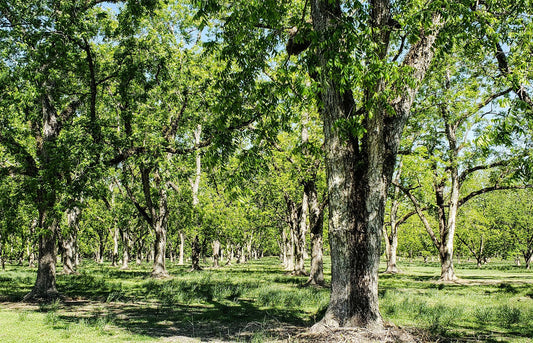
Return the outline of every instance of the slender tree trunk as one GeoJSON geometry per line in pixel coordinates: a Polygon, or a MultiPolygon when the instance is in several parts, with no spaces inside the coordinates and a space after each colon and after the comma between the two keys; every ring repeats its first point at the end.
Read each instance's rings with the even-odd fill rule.
{"type": "Polygon", "coordinates": [[[308,193],[309,211],[310,237],[311,237],[311,258],[309,279],[308,279],[307,284],[314,285],[324,285],[323,262],[323,208],[319,206],[315,180],[314,176],[310,181],[305,184],[304,191],[308,193]]]}
{"type": "Polygon", "coordinates": [[[113,228],[113,236],[112,234],[113,240],[113,247],[112,260],[112,264],[110,264],[114,267],[118,267],[119,253],[119,229],[116,221],[115,219],[115,224],[113,228]]]}
{"type": "Polygon", "coordinates": [[[293,273],[296,275],[307,275],[305,268],[305,261],[306,239],[307,228],[308,206],[308,195],[304,190],[303,194],[302,205],[298,213],[299,215],[297,219],[295,236],[296,240],[295,248],[295,264],[293,273]]]}
{"type": "Polygon", "coordinates": [[[386,244],[386,248],[387,264],[386,273],[390,273],[395,274],[399,272],[397,265],[398,232],[398,227],[399,225],[397,216],[398,214],[400,189],[397,185],[399,183],[403,165],[401,159],[397,168],[396,175],[394,181],[395,186],[394,187],[393,197],[391,206],[390,217],[390,225],[391,229],[390,236],[386,229],[386,226],[384,226],[384,239],[386,244]]]}
{"type": "Polygon", "coordinates": [[[219,240],[216,240],[212,242],[213,254],[213,265],[216,269],[217,268],[219,267],[220,253],[221,249],[221,245],[219,240]]]}
{"type": "Polygon", "coordinates": [[[67,211],[67,216],[68,230],[65,237],[63,237],[62,242],[62,251],[63,273],[68,275],[76,273],[75,266],[76,247],[77,237],[79,218],[81,211],[79,207],[75,207],[67,211]]]}
{"type": "Polygon", "coordinates": [[[30,268],[34,268],[35,266],[35,251],[33,237],[35,237],[35,229],[38,225],[38,219],[34,218],[31,225],[30,226],[30,231],[28,243],[28,264],[30,268]]]}
{"type": "Polygon", "coordinates": [[[179,248],[179,256],[178,265],[184,265],[184,255],[185,237],[183,231],[180,231],[179,234],[180,241],[179,248]]]}
{"type": "Polygon", "coordinates": [[[200,256],[201,250],[199,239],[197,234],[192,243],[192,252],[191,256],[192,264],[190,271],[197,271],[202,270],[202,269],[199,264],[200,260],[200,256]]]}
{"type": "Polygon", "coordinates": [[[101,264],[104,262],[105,248],[105,241],[106,235],[105,237],[102,233],[100,236],[97,259],[97,263],[101,264]]]}
{"type": "Polygon", "coordinates": [[[240,251],[239,262],[239,263],[243,264],[246,263],[247,260],[246,259],[245,249],[244,246],[241,246],[239,250],[240,251]]]}
{"type": "Polygon", "coordinates": [[[122,253],[122,261],[121,270],[125,270],[129,268],[129,258],[130,260],[129,251],[130,241],[128,228],[122,228],[124,229],[120,230],[122,241],[123,252],[122,253]]]}
{"type": "Polygon", "coordinates": [[[62,257],[63,269],[62,273],[67,275],[76,273],[74,265],[75,257],[75,246],[76,238],[72,232],[62,239],[62,257]]]}
{"type": "Polygon", "coordinates": [[[4,247],[3,240],[1,234],[0,235],[0,264],[3,271],[5,271],[5,267],[4,252],[4,247]]]}
{"type": "Polygon", "coordinates": [[[531,265],[533,262],[533,251],[529,250],[524,254],[524,256],[526,269],[529,270],[531,269],[531,265]]]}

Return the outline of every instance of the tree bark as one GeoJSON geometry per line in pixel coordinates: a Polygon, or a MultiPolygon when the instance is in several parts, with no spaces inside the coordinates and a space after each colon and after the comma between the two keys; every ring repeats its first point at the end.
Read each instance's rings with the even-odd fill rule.
{"type": "MultiPolygon", "coordinates": [[[[27,294],[24,298],[25,301],[47,301],[61,297],[56,287],[56,244],[57,224],[55,220],[39,235],[39,252],[37,277],[36,282],[31,292],[27,294]]],[[[46,217],[45,213],[41,212],[39,221],[41,226],[45,221],[46,217]]]]}
{"type": "Polygon", "coordinates": [[[323,208],[319,205],[315,180],[316,176],[315,174],[314,177],[305,184],[304,191],[308,194],[309,212],[309,220],[311,244],[311,257],[309,278],[307,284],[324,286],[323,259],[323,208]]]}
{"type": "Polygon", "coordinates": [[[412,215],[409,214],[400,220],[398,220],[398,212],[400,201],[399,202],[400,189],[398,185],[402,171],[403,165],[402,161],[400,159],[397,169],[395,178],[393,182],[394,184],[394,189],[391,206],[389,224],[391,229],[389,234],[384,225],[384,235],[386,246],[387,267],[385,272],[388,273],[395,274],[399,272],[397,265],[398,232],[399,225],[412,215]]]}
{"type": "Polygon", "coordinates": [[[75,258],[75,248],[76,238],[73,233],[69,233],[67,236],[62,239],[62,258],[63,268],[62,273],[68,275],[76,273],[74,264],[75,258]]]}
{"type": "Polygon", "coordinates": [[[115,224],[113,228],[113,246],[112,261],[111,266],[116,267],[118,266],[119,254],[119,229],[115,219],[115,224]]]}
{"type": "Polygon", "coordinates": [[[184,255],[185,237],[183,231],[180,231],[179,234],[180,241],[179,248],[179,256],[178,265],[184,265],[184,255]]]}
{"type": "MultiPolygon", "coordinates": [[[[318,64],[321,69],[320,80],[325,152],[329,203],[329,234],[331,249],[332,280],[330,302],[324,318],[314,326],[314,330],[324,330],[328,327],[356,326],[378,329],[384,325],[378,307],[378,271],[387,187],[391,181],[401,135],[416,93],[433,57],[432,47],[438,30],[434,30],[428,35],[421,33],[420,41],[412,45],[410,50],[405,56],[403,63],[411,68],[416,85],[399,84],[398,99],[388,99],[389,104],[380,103],[373,105],[370,110],[363,106],[359,110],[363,119],[364,134],[360,136],[340,131],[339,122],[345,122],[357,112],[352,92],[340,84],[344,72],[330,60],[333,53],[343,59],[343,40],[338,36],[344,32],[345,26],[340,19],[343,15],[340,1],[322,0],[312,0],[311,7],[313,26],[318,38],[318,64]],[[390,113],[388,106],[395,112],[390,113]]],[[[389,2],[385,0],[370,1],[370,24],[373,28],[373,37],[376,47],[372,53],[384,62],[386,58],[390,32],[387,26],[390,19],[389,2]]],[[[364,89],[364,101],[370,104],[375,96],[379,96],[385,87],[383,78],[364,89]]],[[[433,16],[434,24],[441,19],[437,16],[433,16]]]]}
{"type": "Polygon", "coordinates": [[[77,206],[67,211],[67,219],[68,229],[66,233],[66,237],[62,237],[62,250],[63,274],[67,275],[76,273],[75,266],[76,246],[79,219],[81,212],[80,208],[77,206]]]}
{"type": "Polygon", "coordinates": [[[219,266],[220,257],[221,245],[219,240],[216,240],[212,242],[213,254],[213,266],[216,268],[220,267],[219,266]]]}
{"type": "Polygon", "coordinates": [[[201,250],[199,239],[197,234],[192,242],[192,252],[191,256],[192,264],[190,271],[197,271],[202,270],[202,269],[199,264],[200,260],[200,256],[201,250]]]}
{"type": "Polygon", "coordinates": [[[122,264],[120,269],[125,270],[129,268],[129,263],[130,255],[129,257],[130,244],[130,240],[128,228],[123,228],[120,232],[121,234],[123,251],[122,252],[122,264]]]}

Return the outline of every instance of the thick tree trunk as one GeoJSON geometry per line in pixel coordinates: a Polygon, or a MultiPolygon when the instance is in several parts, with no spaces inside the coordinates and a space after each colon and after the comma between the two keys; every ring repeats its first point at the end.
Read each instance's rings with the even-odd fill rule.
{"type": "Polygon", "coordinates": [[[154,230],[155,232],[154,255],[154,264],[151,276],[157,278],[166,277],[169,275],[166,269],[165,261],[166,255],[166,245],[167,241],[166,236],[167,232],[168,214],[167,196],[166,189],[160,184],[159,173],[156,173],[156,181],[160,187],[159,196],[159,205],[158,214],[156,217],[154,230]]]}
{"type": "Polygon", "coordinates": [[[308,194],[309,210],[309,219],[311,243],[311,258],[309,278],[306,284],[315,285],[324,285],[323,260],[323,208],[321,208],[318,202],[317,190],[316,189],[316,184],[313,178],[305,184],[304,191],[308,194]]]}
{"type": "Polygon", "coordinates": [[[154,244],[154,262],[151,275],[152,277],[157,278],[167,277],[168,273],[166,269],[165,261],[166,243],[166,229],[162,227],[159,223],[155,228],[155,236],[156,238],[154,244]]]}
{"type": "MultiPolygon", "coordinates": [[[[39,252],[37,277],[36,282],[31,292],[27,294],[24,298],[25,301],[48,301],[60,297],[56,287],[56,245],[57,223],[55,220],[39,235],[39,252]]],[[[45,220],[45,214],[41,212],[40,217],[41,228],[45,220]]]]}
{"type": "MultiPolygon", "coordinates": [[[[380,98],[386,86],[383,79],[378,79],[364,90],[364,104],[357,110],[352,91],[341,84],[344,71],[331,62],[332,55],[338,57],[342,66],[344,49],[342,35],[345,29],[344,23],[339,18],[343,17],[341,1],[313,0],[311,4],[312,22],[319,41],[317,54],[320,71],[319,79],[321,87],[320,93],[323,109],[323,124],[329,204],[329,234],[331,249],[331,265],[332,279],[330,302],[324,318],[314,326],[314,330],[323,330],[328,327],[349,326],[359,326],[378,329],[383,326],[378,304],[378,271],[387,187],[391,181],[401,135],[418,87],[405,84],[398,85],[398,99],[388,99],[389,104],[375,102],[374,98],[380,98]],[[352,126],[350,119],[359,112],[363,120],[361,125],[364,132],[361,136],[341,130],[339,122],[352,126]],[[371,109],[366,108],[366,104],[372,104],[371,109]]],[[[391,19],[388,0],[370,0],[369,24],[373,29],[372,39],[376,45],[369,53],[383,61],[386,59],[390,32],[388,25],[391,19]]],[[[423,79],[433,57],[432,46],[439,29],[426,36],[423,32],[418,42],[412,45],[410,51],[405,55],[403,63],[411,68],[413,79],[419,82],[423,79]]],[[[434,25],[440,21],[440,16],[434,15],[434,25]]]]}

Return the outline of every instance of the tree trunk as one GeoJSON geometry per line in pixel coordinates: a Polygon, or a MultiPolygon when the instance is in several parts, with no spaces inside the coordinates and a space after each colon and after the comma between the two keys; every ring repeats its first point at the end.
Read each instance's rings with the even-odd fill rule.
{"type": "Polygon", "coordinates": [[[34,218],[30,226],[30,230],[29,234],[27,250],[28,254],[28,265],[31,269],[35,267],[35,252],[33,237],[35,237],[35,229],[38,225],[38,221],[37,218],[34,218]]]}
{"type": "Polygon", "coordinates": [[[4,245],[2,240],[2,236],[0,234],[0,264],[3,271],[5,271],[5,267],[4,252],[4,245]]]}
{"type": "Polygon", "coordinates": [[[129,251],[130,240],[129,235],[128,228],[124,228],[123,230],[120,230],[121,235],[122,239],[123,254],[122,255],[122,264],[120,269],[125,270],[129,268],[129,258],[130,260],[129,251]]]}
{"type": "Polygon", "coordinates": [[[191,256],[192,264],[190,271],[197,271],[202,270],[202,269],[199,264],[200,260],[200,256],[201,250],[199,239],[197,234],[192,243],[192,252],[191,256]]]}
{"type": "Polygon", "coordinates": [[[179,247],[179,258],[178,265],[184,265],[184,254],[185,236],[182,230],[179,233],[180,242],[179,247]]]}
{"type": "MultiPolygon", "coordinates": [[[[37,277],[36,282],[31,292],[27,294],[24,298],[25,301],[48,301],[60,297],[56,287],[56,244],[57,224],[56,220],[49,224],[46,230],[41,231],[39,238],[39,252],[37,277]]],[[[39,216],[40,227],[42,227],[46,220],[46,215],[42,211],[39,216]]]]}
{"type": "MultiPolygon", "coordinates": [[[[321,69],[319,77],[321,97],[329,204],[329,234],[331,249],[331,267],[332,279],[330,302],[324,318],[314,326],[314,330],[321,331],[329,327],[348,326],[359,326],[376,329],[382,328],[383,324],[378,305],[378,272],[387,188],[391,181],[401,135],[419,85],[398,84],[398,99],[388,99],[389,104],[374,102],[373,98],[381,98],[386,87],[384,79],[377,79],[363,91],[364,103],[357,110],[354,97],[349,88],[342,85],[344,70],[337,66],[343,64],[344,39],[345,25],[339,18],[343,17],[341,1],[316,0],[311,2],[311,13],[313,25],[319,42],[317,51],[318,65],[321,69]],[[365,132],[360,135],[348,130],[342,130],[339,124],[353,125],[365,132]],[[349,120],[355,115],[360,116],[362,123],[360,128],[349,120]],[[339,63],[331,63],[332,56],[339,57],[339,63]],[[371,109],[365,106],[371,104],[371,109]]],[[[388,27],[390,21],[389,0],[373,0],[370,4],[369,24],[372,28],[372,38],[376,46],[369,53],[383,61],[386,60],[390,34],[388,27]]],[[[402,62],[411,68],[412,77],[419,82],[423,79],[433,57],[432,46],[438,33],[438,29],[431,31],[430,36],[421,31],[419,42],[413,44],[402,62]]],[[[434,15],[434,24],[440,21],[440,16],[434,15]]]]}
{"type": "Polygon", "coordinates": [[[115,219],[115,224],[113,230],[113,236],[112,234],[113,240],[113,246],[112,261],[111,266],[116,267],[118,266],[119,254],[119,229],[117,223],[115,219]]]}
{"type": "Polygon", "coordinates": [[[75,207],[67,211],[67,217],[68,229],[66,233],[66,237],[63,237],[62,242],[62,250],[63,274],[67,275],[76,273],[75,266],[76,247],[78,227],[79,223],[79,217],[81,213],[80,207],[75,207]]]}
{"type": "Polygon", "coordinates": [[[239,250],[240,251],[239,262],[239,263],[243,264],[246,263],[247,260],[246,259],[245,249],[244,246],[241,246],[239,250]]]}
{"type": "Polygon", "coordinates": [[[295,236],[296,240],[295,245],[295,264],[293,274],[296,275],[307,275],[305,268],[305,261],[306,239],[307,228],[308,206],[308,195],[304,190],[303,195],[302,204],[298,214],[296,225],[297,231],[296,229],[295,236]]]}
{"type": "Polygon", "coordinates": [[[97,263],[101,264],[104,262],[105,248],[105,236],[101,235],[100,237],[98,251],[97,263]]]}
{"type": "Polygon", "coordinates": [[[315,285],[324,285],[323,262],[323,208],[319,206],[315,180],[316,175],[304,185],[304,192],[308,193],[309,213],[309,219],[311,243],[311,258],[309,278],[306,284],[315,285]]]}
{"type": "Polygon", "coordinates": [[[533,262],[533,251],[527,251],[524,255],[526,269],[530,271],[531,265],[533,262]]]}
{"type": "Polygon", "coordinates": [[[216,268],[220,267],[219,266],[220,255],[221,247],[220,241],[216,240],[212,242],[213,254],[213,266],[216,268]]]}
{"type": "Polygon", "coordinates": [[[62,257],[63,269],[62,273],[68,275],[76,273],[74,264],[75,258],[75,248],[76,238],[72,232],[62,239],[62,257]]]}
{"type": "Polygon", "coordinates": [[[167,241],[166,236],[167,232],[168,214],[167,196],[166,189],[160,183],[159,173],[156,171],[155,175],[156,183],[160,189],[159,194],[159,206],[157,216],[154,216],[154,222],[155,226],[154,229],[155,233],[154,252],[154,262],[151,276],[157,278],[166,277],[169,275],[166,269],[165,263],[166,253],[166,245],[167,241]]]}
{"type": "Polygon", "coordinates": [[[384,238],[386,245],[387,268],[385,272],[388,273],[395,274],[399,272],[397,265],[397,258],[398,236],[398,228],[399,224],[398,219],[399,198],[400,190],[398,185],[399,183],[403,165],[402,161],[400,160],[398,165],[394,182],[395,183],[393,195],[390,213],[390,225],[391,229],[390,234],[386,231],[386,226],[384,226],[384,238]]]}

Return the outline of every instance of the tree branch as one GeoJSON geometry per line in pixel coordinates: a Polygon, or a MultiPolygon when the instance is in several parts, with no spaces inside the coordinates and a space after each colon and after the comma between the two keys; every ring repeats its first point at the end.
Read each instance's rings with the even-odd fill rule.
{"type": "Polygon", "coordinates": [[[501,190],[522,189],[533,188],[533,185],[510,185],[509,186],[495,185],[490,187],[486,187],[472,192],[459,200],[458,204],[458,208],[459,207],[465,204],[466,202],[479,195],[494,191],[501,190]]]}

